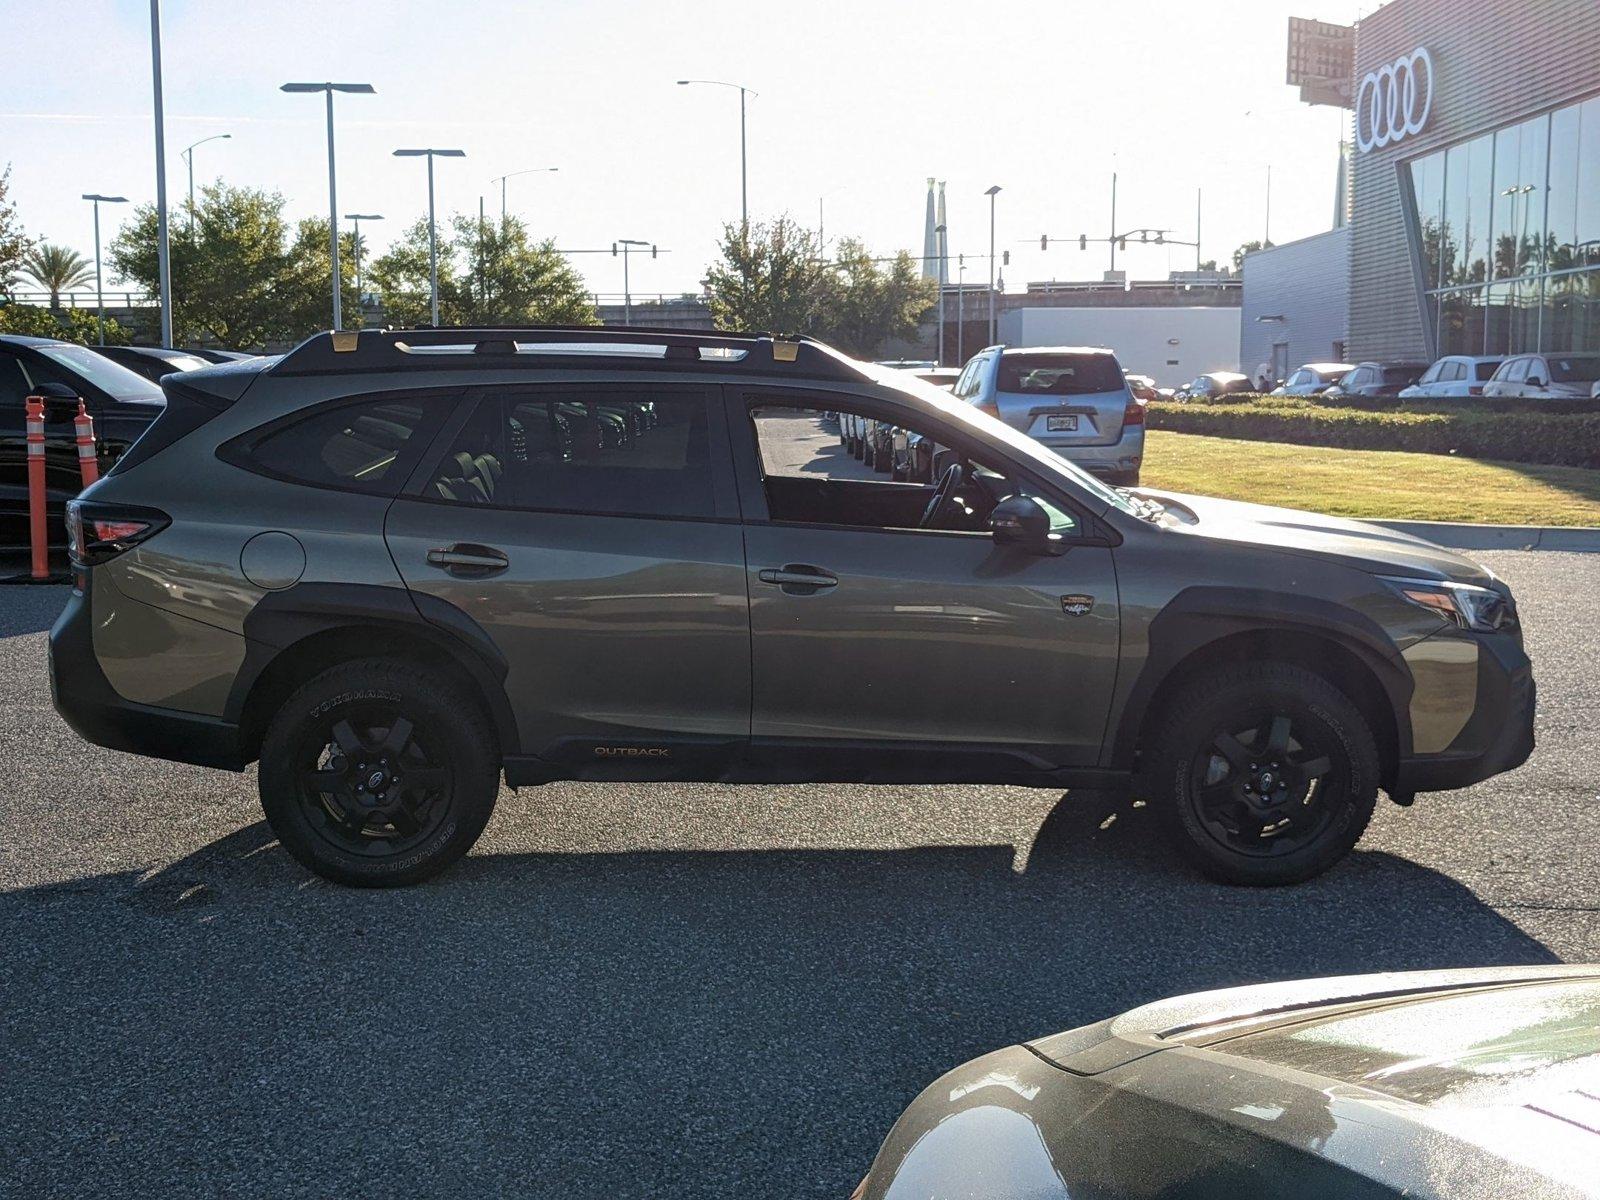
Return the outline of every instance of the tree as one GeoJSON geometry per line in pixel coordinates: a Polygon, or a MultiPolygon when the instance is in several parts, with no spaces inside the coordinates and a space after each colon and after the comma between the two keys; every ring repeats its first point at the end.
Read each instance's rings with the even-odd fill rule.
{"type": "MultiPolygon", "coordinates": [[[[35,305],[8,304],[0,307],[0,333],[53,338],[84,344],[96,343],[98,336],[95,313],[84,309],[68,309],[55,312],[35,305]]],[[[116,345],[127,344],[130,340],[129,331],[114,319],[108,317],[104,323],[106,344],[116,345]]]]}
{"type": "MultiPolygon", "coordinates": [[[[523,222],[513,216],[495,224],[459,214],[438,232],[439,323],[445,325],[589,324],[598,321],[581,278],[550,240],[533,243],[523,222]]],[[[371,288],[379,294],[386,320],[393,325],[421,325],[431,323],[428,224],[425,216],[409,227],[384,255],[371,262],[367,272],[371,288]]]]}
{"type": "Polygon", "coordinates": [[[9,199],[10,183],[10,167],[8,163],[4,171],[0,171],[0,291],[8,290],[16,273],[20,268],[24,257],[31,245],[30,241],[23,233],[16,211],[14,202],[9,199]]]}
{"type": "Polygon", "coordinates": [[[821,258],[814,233],[785,214],[768,223],[726,224],[719,246],[720,258],[708,268],[709,307],[718,326],[725,329],[793,333],[813,332],[818,326],[829,291],[828,266],[821,258]]]}
{"type": "Polygon", "coordinates": [[[1241,273],[1244,259],[1248,253],[1265,248],[1270,249],[1275,245],[1268,240],[1264,243],[1259,240],[1251,240],[1244,243],[1235,250],[1232,255],[1233,269],[1235,274],[1241,273]]]}
{"type": "Polygon", "coordinates": [[[63,246],[44,243],[27,251],[21,262],[22,274],[50,293],[50,309],[60,309],[60,293],[92,283],[95,276],[93,264],[76,252],[63,246]]]}
{"type": "MultiPolygon", "coordinates": [[[[297,341],[332,324],[327,222],[311,217],[291,230],[283,215],[282,195],[217,183],[204,187],[196,208],[195,236],[174,239],[170,242],[174,338],[181,345],[208,337],[234,349],[297,341]]],[[[118,274],[152,292],[158,290],[155,208],[141,205],[110,246],[109,259],[118,274]]],[[[341,278],[342,305],[354,314],[358,304],[351,271],[341,278]]],[[[351,253],[348,237],[341,242],[341,257],[351,253]]]]}
{"type": "Polygon", "coordinates": [[[834,272],[824,288],[824,300],[817,333],[845,353],[868,359],[889,339],[914,337],[921,317],[937,302],[937,282],[923,278],[908,252],[902,251],[886,263],[872,257],[865,245],[857,239],[842,239],[837,245],[834,272]]]}

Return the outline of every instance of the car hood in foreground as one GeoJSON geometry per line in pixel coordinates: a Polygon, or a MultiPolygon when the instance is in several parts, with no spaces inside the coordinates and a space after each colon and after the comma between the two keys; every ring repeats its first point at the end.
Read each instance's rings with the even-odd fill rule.
{"type": "Polygon", "coordinates": [[[1265,505],[1166,492],[1142,488],[1136,493],[1165,505],[1173,521],[1170,527],[1177,531],[1239,543],[1246,543],[1338,561],[1373,573],[1489,585],[1493,574],[1463,555],[1417,537],[1366,522],[1265,505]]]}

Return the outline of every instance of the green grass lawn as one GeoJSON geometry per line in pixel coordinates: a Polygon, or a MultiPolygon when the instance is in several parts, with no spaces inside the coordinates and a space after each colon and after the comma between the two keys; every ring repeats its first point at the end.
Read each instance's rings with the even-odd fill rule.
{"type": "Polygon", "coordinates": [[[1148,432],[1142,486],[1290,507],[1349,517],[1600,527],[1600,471],[1463,459],[1447,455],[1331,449],[1156,431],[1148,432]]]}

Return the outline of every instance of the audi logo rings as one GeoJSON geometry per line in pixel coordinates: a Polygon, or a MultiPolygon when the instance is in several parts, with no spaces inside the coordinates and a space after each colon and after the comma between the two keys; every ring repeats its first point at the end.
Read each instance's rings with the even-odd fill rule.
{"type": "Polygon", "coordinates": [[[1363,77],[1357,91],[1355,106],[1355,137],[1358,149],[1363,153],[1401,141],[1404,137],[1420,133],[1427,123],[1434,95],[1434,69],[1429,51],[1420,47],[1363,77]]]}

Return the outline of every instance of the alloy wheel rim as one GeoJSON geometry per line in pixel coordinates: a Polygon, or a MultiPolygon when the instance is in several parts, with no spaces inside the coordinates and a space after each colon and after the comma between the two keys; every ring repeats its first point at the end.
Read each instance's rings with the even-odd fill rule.
{"type": "Polygon", "coordinates": [[[1222,722],[1195,756],[1190,771],[1189,800],[1196,818],[1209,836],[1233,852],[1261,858],[1286,856],[1313,844],[1333,822],[1348,797],[1348,781],[1330,731],[1319,722],[1281,710],[1263,710],[1222,722]]]}
{"type": "Polygon", "coordinates": [[[343,713],[336,719],[307,730],[296,757],[296,784],[301,810],[317,835],[341,851],[372,857],[386,857],[407,852],[428,839],[446,818],[453,777],[448,755],[394,704],[374,704],[343,713]]]}

